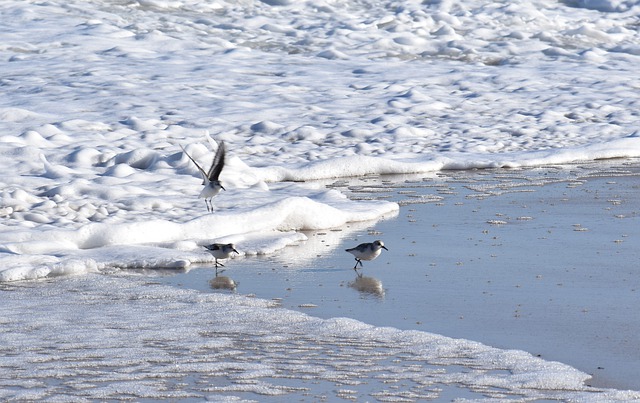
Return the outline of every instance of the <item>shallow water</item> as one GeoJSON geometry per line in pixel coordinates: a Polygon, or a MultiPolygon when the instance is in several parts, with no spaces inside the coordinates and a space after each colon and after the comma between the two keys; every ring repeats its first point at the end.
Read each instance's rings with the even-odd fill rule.
{"type": "MultiPolygon", "coordinates": [[[[506,170],[441,173],[437,177],[373,178],[348,181],[351,197],[372,197],[396,200],[402,205],[399,215],[368,225],[311,233],[307,242],[268,258],[231,259],[220,276],[231,278],[238,284],[235,292],[279,301],[283,306],[326,318],[345,316],[376,325],[419,330],[479,341],[496,347],[522,349],[548,360],[560,360],[594,376],[589,385],[639,390],[640,357],[637,351],[640,323],[633,320],[640,284],[637,274],[640,209],[638,164],[610,163],[528,170],[506,170]],[[364,262],[363,275],[375,283],[358,290],[351,255],[343,251],[346,247],[380,238],[390,249],[373,262],[364,262]]],[[[209,281],[216,276],[211,267],[198,267],[186,273],[162,277],[162,282],[212,292],[209,281]]]]}
{"type": "MultiPolygon", "coordinates": [[[[114,2],[75,0],[63,2],[4,1],[0,7],[0,87],[8,96],[0,98],[0,285],[5,309],[0,318],[0,369],[9,376],[1,380],[0,397],[26,400],[76,398],[170,398],[260,396],[282,392],[271,372],[298,373],[269,341],[283,329],[296,328],[277,348],[299,347],[296,336],[306,335],[305,353],[335,350],[333,326],[352,339],[375,340],[389,328],[350,332],[362,324],[332,316],[357,316],[371,323],[465,335],[499,345],[520,347],[549,358],[592,360],[602,341],[574,342],[578,349],[547,350],[545,337],[567,338],[567,324],[593,337],[596,324],[606,323],[615,333],[603,335],[624,348],[634,342],[635,329],[618,305],[633,299],[633,247],[639,244],[628,224],[637,220],[634,194],[600,199],[579,176],[610,170],[619,176],[625,162],[524,171],[435,172],[445,169],[522,167],[640,156],[637,2],[616,0],[524,3],[358,1],[345,5],[322,0],[226,2],[194,0],[114,2]],[[214,157],[207,132],[227,145],[228,157],[221,178],[227,190],[215,199],[216,214],[205,214],[198,171],[180,148],[181,144],[204,166],[214,157]],[[244,256],[229,263],[210,291],[213,269],[194,265],[212,261],[200,245],[214,241],[237,242],[244,256]],[[352,257],[342,249],[378,237],[386,239],[391,251],[363,268],[365,278],[356,283],[352,257]],[[221,372],[216,363],[230,356],[211,333],[212,317],[227,325],[223,330],[239,359],[221,372]],[[315,321],[297,312],[265,308],[263,299],[235,298],[244,295],[261,296],[329,319],[309,328],[297,324],[315,321]],[[417,172],[423,176],[316,182],[320,179],[417,172]],[[275,365],[251,366],[250,339],[275,365]],[[404,204],[350,201],[329,186],[360,198],[395,199],[404,204]],[[160,275],[162,268],[190,270],[183,278],[160,275]],[[236,295],[223,295],[220,287],[230,286],[237,281],[236,295]],[[386,221],[344,225],[391,214],[386,221]],[[318,229],[307,242],[298,229],[318,229]],[[234,391],[214,389],[229,380],[234,391]],[[160,283],[179,279],[184,288],[160,283]],[[314,339],[318,327],[327,338],[314,339]]],[[[417,341],[406,346],[410,353],[419,346],[450,369],[434,375],[440,389],[498,397],[504,388],[510,396],[574,398],[599,394],[582,388],[583,373],[515,352],[491,350],[468,340],[438,340],[456,351],[439,355],[431,335],[418,332],[417,341]]],[[[393,352],[381,359],[398,361],[395,398],[432,395],[433,389],[400,385],[414,368],[403,366],[404,350],[399,358],[393,352]]],[[[577,365],[607,384],[618,380],[616,354],[577,365]]],[[[317,359],[320,380],[339,389],[351,374],[339,357],[327,363],[317,359]],[[330,369],[345,369],[336,383],[330,369]]],[[[364,368],[376,390],[328,391],[328,396],[379,396],[384,383],[375,364],[364,368]]],[[[400,332],[383,340],[388,351],[413,332],[400,332]]],[[[361,357],[360,351],[347,350],[345,356],[361,357]]]]}
{"type": "Polygon", "coordinates": [[[0,380],[0,397],[18,400],[75,399],[133,399],[141,401],[164,399],[179,401],[253,399],[261,401],[355,399],[397,400],[490,399],[628,401],[640,398],[640,393],[586,388],[584,371],[595,375],[588,385],[635,389],[637,325],[630,321],[638,282],[632,274],[637,256],[637,165],[625,162],[529,170],[506,170],[444,173],[430,177],[376,177],[328,183],[357,198],[394,198],[403,206],[397,216],[309,234],[309,240],[264,257],[246,256],[227,261],[224,271],[205,266],[184,271],[114,269],[44,280],[2,283],[0,297],[5,305],[13,307],[0,315],[0,367],[8,377],[0,380]],[[353,257],[342,249],[372,238],[384,239],[390,249],[373,262],[366,262],[359,279],[353,271],[353,257]],[[215,288],[233,282],[235,290],[215,288]]]}

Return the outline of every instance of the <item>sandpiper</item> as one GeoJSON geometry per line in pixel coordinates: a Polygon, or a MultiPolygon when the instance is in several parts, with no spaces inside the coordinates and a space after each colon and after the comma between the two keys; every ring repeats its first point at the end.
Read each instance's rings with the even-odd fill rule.
{"type": "Polygon", "coordinates": [[[363,266],[361,259],[369,261],[377,258],[380,254],[382,249],[388,250],[384,245],[383,241],[377,240],[371,243],[363,243],[353,248],[347,249],[345,250],[355,256],[356,263],[353,269],[357,272],[357,267],[359,263],[362,268],[363,266]]]}
{"type": "Polygon", "coordinates": [[[218,266],[224,267],[224,265],[218,262],[218,259],[228,259],[233,252],[239,254],[235,247],[233,243],[226,244],[218,243],[214,243],[212,244],[203,246],[207,249],[207,251],[214,256],[215,260],[215,266],[217,271],[218,266]]]}
{"type": "Polygon", "coordinates": [[[226,190],[219,181],[220,174],[224,166],[225,158],[225,146],[223,140],[218,143],[218,148],[211,166],[208,172],[205,172],[201,167],[187,152],[181,145],[183,151],[196,166],[203,176],[203,183],[204,187],[199,196],[200,198],[204,198],[207,209],[207,211],[212,212],[213,208],[211,201],[213,197],[217,195],[222,190],[226,190]]]}

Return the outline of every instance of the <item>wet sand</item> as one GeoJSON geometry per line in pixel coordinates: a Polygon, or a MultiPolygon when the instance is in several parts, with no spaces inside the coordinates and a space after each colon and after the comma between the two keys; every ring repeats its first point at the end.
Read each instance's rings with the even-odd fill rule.
{"type": "Polygon", "coordinates": [[[430,175],[378,177],[326,182],[327,186],[338,188],[354,198],[383,198],[401,203],[399,214],[374,223],[359,223],[331,230],[307,233],[308,241],[269,257],[249,256],[229,260],[217,279],[213,267],[193,267],[186,273],[159,275],[162,282],[209,292],[232,292],[280,301],[282,306],[303,311],[318,317],[351,317],[375,325],[419,330],[478,341],[495,347],[524,350],[548,360],[566,363],[594,376],[587,384],[599,387],[640,390],[640,351],[640,324],[635,313],[640,299],[640,163],[636,160],[616,160],[604,162],[533,169],[510,169],[446,172],[430,175]],[[382,238],[389,249],[376,260],[364,263],[361,279],[353,272],[353,257],[343,249],[382,238]]]}

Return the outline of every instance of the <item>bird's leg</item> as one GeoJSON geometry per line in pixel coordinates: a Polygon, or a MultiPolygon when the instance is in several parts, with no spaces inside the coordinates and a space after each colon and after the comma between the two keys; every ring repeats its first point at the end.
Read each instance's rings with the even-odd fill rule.
{"type": "Polygon", "coordinates": [[[357,258],[355,258],[356,262],[354,268],[354,270],[356,270],[358,263],[362,266],[360,267],[363,267],[361,260],[357,258]]]}

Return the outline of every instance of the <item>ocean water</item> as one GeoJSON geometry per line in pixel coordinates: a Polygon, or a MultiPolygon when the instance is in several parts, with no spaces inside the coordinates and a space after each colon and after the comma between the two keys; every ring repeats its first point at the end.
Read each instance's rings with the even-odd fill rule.
{"type": "MultiPolygon", "coordinates": [[[[117,276],[122,269],[189,269],[190,265],[213,262],[201,246],[212,241],[237,243],[244,257],[273,256],[308,239],[303,230],[326,230],[400,213],[398,202],[355,199],[319,180],[383,174],[436,173],[444,169],[524,167],[640,156],[640,136],[637,131],[640,79],[637,69],[640,53],[637,1],[541,1],[523,4],[473,1],[385,2],[287,1],[6,1],[0,7],[0,156],[0,280],[6,287],[0,298],[12,311],[2,315],[4,347],[2,367],[29,374],[3,386],[3,398],[40,399],[70,396],[95,399],[123,396],[192,398],[217,389],[168,396],[169,385],[193,382],[180,377],[164,382],[141,375],[168,373],[143,357],[165,364],[185,365],[183,373],[199,385],[198,373],[241,374],[232,387],[219,386],[230,400],[246,389],[268,394],[283,387],[263,384],[251,373],[265,371],[290,378],[297,368],[252,364],[217,368],[172,350],[182,344],[189,352],[225,348],[206,337],[213,322],[197,319],[224,305],[226,318],[241,319],[245,327],[235,328],[234,320],[219,325],[226,336],[251,334],[260,340],[280,337],[280,327],[309,322],[282,339],[278,347],[262,346],[266,358],[293,347],[298,334],[329,350],[345,339],[349,347],[318,374],[315,366],[303,368],[317,379],[351,378],[341,359],[354,352],[348,338],[371,338],[383,343],[366,352],[386,350],[403,338],[412,354],[438,346],[461,346],[445,364],[464,368],[444,383],[526,390],[538,399],[537,390],[567,390],[565,397],[592,392],[581,384],[588,376],[565,365],[540,360],[525,353],[492,349],[476,342],[373,327],[347,319],[317,319],[292,311],[272,310],[268,301],[225,295],[206,295],[117,276]],[[214,155],[210,137],[226,142],[229,155],[220,179],[227,190],[214,199],[215,212],[209,215],[199,195],[202,179],[179,145],[206,167],[214,155]],[[194,330],[182,338],[153,330],[167,323],[170,310],[175,325],[194,330]],[[106,367],[123,369],[120,379],[92,378],[106,367]],[[60,379],[77,374],[83,367],[86,383],[60,386],[60,379]],[[127,334],[139,335],[133,351],[127,351],[127,334]],[[118,317],[113,327],[102,327],[105,315],[118,317]],[[96,344],[82,338],[87,332],[98,334],[96,344]],[[68,326],[84,313],[81,327],[68,326]],[[121,301],[123,310],[109,306],[109,301],[121,301]]],[[[627,399],[638,396],[609,391],[599,397],[627,399]]],[[[401,351],[381,354],[394,365],[401,351]]],[[[251,350],[236,346],[230,355],[251,350]]]]}
{"type": "Polygon", "coordinates": [[[329,186],[339,188],[352,198],[374,198],[394,201],[401,205],[400,213],[374,222],[350,224],[336,229],[306,232],[308,241],[269,256],[233,259],[217,272],[210,264],[196,265],[186,272],[144,270],[140,275],[154,275],[159,282],[203,292],[233,292],[277,301],[281,306],[324,318],[349,317],[374,325],[430,332],[478,341],[496,347],[522,349],[544,359],[569,364],[592,376],[587,385],[639,390],[637,348],[640,325],[633,320],[640,285],[635,264],[640,256],[637,246],[640,198],[637,193],[640,161],[627,159],[534,168],[439,172],[435,177],[419,175],[387,176],[333,180],[329,186]],[[384,240],[389,250],[372,262],[365,262],[358,278],[353,271],[354,258],[343,249],[378,238],[384,240]]]}

